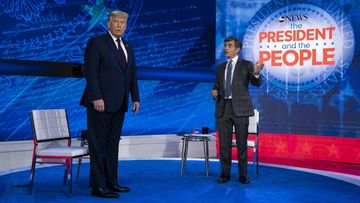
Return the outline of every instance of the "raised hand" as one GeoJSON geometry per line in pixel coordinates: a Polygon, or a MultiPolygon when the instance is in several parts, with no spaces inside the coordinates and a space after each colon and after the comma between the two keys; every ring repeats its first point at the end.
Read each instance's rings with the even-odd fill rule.
{"type": "Polygon", "coordinates": [[[263,61],[261,65],[259,62],[260,61],[257,61],[254,67],[254,73],[255,75],[259,75],[260,71],[263,69],[264,65],[263,61]]]}

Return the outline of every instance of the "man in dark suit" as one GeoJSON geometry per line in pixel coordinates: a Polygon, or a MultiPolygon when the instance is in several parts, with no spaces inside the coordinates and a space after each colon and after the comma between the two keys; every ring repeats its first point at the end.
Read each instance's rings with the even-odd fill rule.
{"type": "Polygon", "coordinates": [[[248,184],[249,180],[247,176],[247,141],[248,133],[249,117],[254,115],[254,110],[248,90],[249,82],[256,86],[261,86],[261,78],[259,74],[264,65],[259,65],[257,62],[255,66],[249,61],[239,58],[238,54],[242,47],[242,42],[237,38],[233,37],[229,37],[224,40],[224,52],[228,61],[217,66],[216,73],[216,80],[211,91],[212,96],[217,99],[216,108],[216,119],[219,136],[220,152],[220,157],[222,169],[221,174],[217,181],[220,183],[224,183],[230,181],[231,157],[231,149],[233,126],[235,127],[235,131],[238,154],[238,163],[239,181],[244,184],[248,184]]]}
{"type": "Polygon", "coordinates": [[[87,116],[88,138],[90,154],[90,185],[92,188],[91,195],[109,198],[116,198],[119,196],[117,192],[127,192],[131,190],[127,187],[123,187],[118,184],[118,147],[125,114],[128,108],[129,93],[131,94],[132,104],[132,111],[137,112],[140,106],[139,99],[139,94],[134,55],[132,46],[122,39],[123,34],[126,29],[128,14],[121,11],[113,11],[109,14],[108,21],[108,32],[101,36],[91,38],[85,50],[85,66],[84,71],[87,83],[80,103],[87,108],[87,116]]]}

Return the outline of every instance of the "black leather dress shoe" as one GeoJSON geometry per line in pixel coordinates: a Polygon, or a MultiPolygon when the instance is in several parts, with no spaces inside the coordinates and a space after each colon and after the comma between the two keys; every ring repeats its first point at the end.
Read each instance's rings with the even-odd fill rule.
{"type": "Polygon", "coordinates": [[[109,191],[109,192],[104,190],[101,188],[94,188],[93,190],[92,188],[91,195],[99,197],[108,198],[118,198],[119,196],[119,194],[109,191]]]}
{"type": "Polygon", "coordinates": [[[239,179],[240,183],[245,184],[249,184],[250,182],[250,181],[247,176],[240,176],[239,179]]]}
{"type": "Polygon", "coordinates": [[[230,178],[225,176],[222,176],[218,178],[217,182],[220,184],[222,184],[227,182],[231,179],[230,178]]]}
{"type": "Polygon", "coordinates": [[[117,185],[113,185],[108,187],[111,191],[116,192],[129,192],[130,190],[130,188],[128,187],[121,186],[117,185]]]}

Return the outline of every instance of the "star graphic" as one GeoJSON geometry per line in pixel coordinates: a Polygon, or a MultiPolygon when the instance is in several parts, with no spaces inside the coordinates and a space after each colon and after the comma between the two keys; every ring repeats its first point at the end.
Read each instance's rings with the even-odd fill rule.
{"type": "Polygon", "coordinates": [[[331,156],[335,156],[338,160],[339,156],[339,151],[338,149],[334,144],[333,142],[331,145],[327,147],[327,148],[329,152],[329,157],[331,156]]]}
{"type": "Polygon", "coordinates": [[[303,155],[312,155],[311,151],[312,147],[313,146],[309,145],[310,144],[306,141],[304,144],[300,145],[301,149],[300,147],[301,150],[303,155]]]}
{"type": "Polygon", "coordinates": [[[360,160],[360,149],[352,149],[355,151],[355,156],[357,160],[359,158],[360,160]]]}
{"type": "Polygon", "coordinates": [[[280,140],[276,143],[275,144],[276,151],[274,152],[277,154],[287,154],[287,150],[285,149],[286,147],[286,143],[280,140]]]}

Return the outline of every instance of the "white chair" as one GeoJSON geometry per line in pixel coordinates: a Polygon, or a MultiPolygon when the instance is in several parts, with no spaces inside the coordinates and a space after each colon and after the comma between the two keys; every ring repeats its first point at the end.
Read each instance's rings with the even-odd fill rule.
{"type": "Polygon", "coordinates": [[[66,111],[63,109],[52,109],[50,110],[32,110],[30,113],[30,117],[32,125],[34,146],[31,170],[30,179],[30,187],[32,192],[35,173],[35,169],[36,163],[45,164],[62,164],[67,166],[64,172],[63,186],[68,182],[69,192],[72,193],[72,165],[73,159],[88,155],[88,148],[79,146],[71,146],[71,140],[66,111]]]}
{"type": "MultiPolygon", "coordinates": [[[[253,150],[253,163],[256,173],[256,177],[259,173],[259,165],[258,154],[259,148],[258,150],[259,144],[258,145],[259,139],[258,127],[259,123],[259,111],[255,109],[254,110],[254,116],[250,117],[249,116],[249,121],[248,134],[252,134],[255,135],[255,140],[247,140],[247,144],[248,148],[252,148],[253,150]]],[[[232,147],[237,147],[236,140],[233,139],[232,142],[232,147]]],[[[233,132],[235,131],[233,127],[233,132]]]]}

